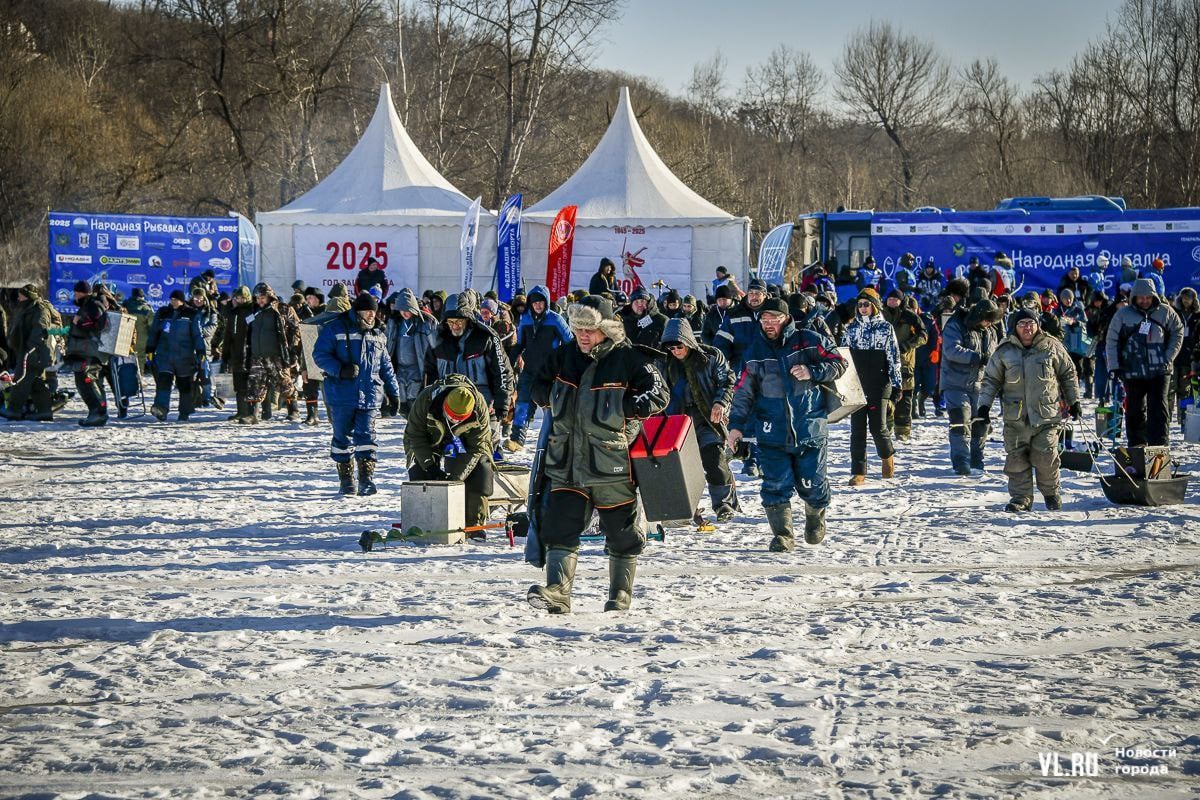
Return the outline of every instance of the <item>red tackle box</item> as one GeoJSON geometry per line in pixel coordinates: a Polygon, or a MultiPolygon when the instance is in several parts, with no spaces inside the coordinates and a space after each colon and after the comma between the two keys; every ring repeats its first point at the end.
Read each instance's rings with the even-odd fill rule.
{"type": "Polygon", "coordinates": [[[644,421],[643,428],[628,450],[648,522],[691,519],[704,490],[705,478],[696,436],[690,415],[653,416],[644,421]]]}

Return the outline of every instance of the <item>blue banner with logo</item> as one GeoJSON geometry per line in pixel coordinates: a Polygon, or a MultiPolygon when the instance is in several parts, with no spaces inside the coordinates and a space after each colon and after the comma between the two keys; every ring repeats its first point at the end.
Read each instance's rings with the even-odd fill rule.
{"type": "Polygon", "coordinates": [[[782,283],[786,259],[790,246],[794,223],[784,223],[772,229],[761,242],[758,259],[757,277],[769,285],[782,283]]]}
{"type": "Polygon", "coordinates": [[[127,215],[107,215],[51,212],[49,218],[49,298],[58,310],[70,311],[75,308],[73,286],[79,280],[105,284],[128,299],[133,288],[142,288],[149,304],[156,308],[165,304],[174,289],[186,291],[191,280],[211,268],[221,291],[231,291],[238,284],[240,253],[239,220],[233,217],[197,218],[127,215]]]}
{"type": "Polygon", "coordinates": [[[1200,208],[1184,209],[1132,210],[1124,213],[1092,212],[1031,212],[1027,214],[1008,212],[878,213],[871,220],[871,252],[886,275],[891,278],[903,253],[910,252],[916,257],[916,272],[931,258],[947,278],[964,273],[971,257],[977,256],[981,264],[992,265],[997,252],[1003,251],[1014,261],[1015,283],[1022,291],[1055,289],[1069,268],[1077,266],[1085,279],[1097,271],[1097,258],[1103,254],[1110,260],[1103,279],[1105,291],[1112,297],[1122,281],[1120,263],[1127,256],[1140,274],[1150,270],[1155,258],[1164,261],[1163,279],[1170,293],[1186,286],[1200,286],[1200,208]]]}
{"type": "Polygon", "coordinates": [[[497,227],[498,249],[497,253],[498,297],[503,302],[510,302],[513,296],[520,291],[521,281],[521,230],[522,194],[518,193],[507,198],[499,212],[497,227]]]}

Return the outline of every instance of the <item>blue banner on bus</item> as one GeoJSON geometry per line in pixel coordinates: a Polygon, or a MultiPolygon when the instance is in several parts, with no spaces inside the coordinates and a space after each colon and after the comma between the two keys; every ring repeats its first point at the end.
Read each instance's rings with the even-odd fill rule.
{"type": "Polygon", "coordinates": [[[128,299],[133,288],[142,288],[148,302],[155,309],[165,304],[174,289],[186,291],[191,280],[208,269],[213,270],[219,289],[232,292],[238,283],[240,252],[238,218],[197,218],[127,215],[105,215],[51,212],[49,218],[49,298],[60,311],[75,310],[73,287],[78,280],[105,284],[128,299]]]}
{"type": "Polygon", "coordinates": [[[966,271],[971,256],[977,256],[982,264],[993,265],[996,252],[1004,251],[1014,262],[1017,286],[1023,291],[1057,289],[1061,277],[1074,265],[1086,277],[1096,271],[1096,259],[1103,254],[1110,262],[1105,274],[1105,290],[1111,297],[1119,286],[1122,259],[1128,257],[1139,272],[1149,270],[1154,259],[1163,259],[1163,277],[1169,293],[1187,286],[1200,286],[1200,208],[1134,210],[1123,213],[1089,212],[1034,212],[1027,214],[1008,212],[876,213],[870,221],[871,251],[882,270],[890,277],[903,253],[910,252],[916,257],[918,268],[931,258],[949,278],[966,271]]]}

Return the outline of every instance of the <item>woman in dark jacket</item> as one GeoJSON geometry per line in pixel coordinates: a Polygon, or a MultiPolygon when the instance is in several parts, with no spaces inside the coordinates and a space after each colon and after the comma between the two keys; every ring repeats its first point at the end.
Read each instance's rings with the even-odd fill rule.
{"type": "Polygon", "coordinates": [[[589,283],[589,294],[598,294],[605,292],[614,293],[616,290],[615,263],[606,257],[601,259],[599,269],[592,276],[589,283]]]}
{"type": "MultiPolygon", "coordinates": [[[[719,522],[731,520],[738,505],[733,476],[729,468],[725,440],[728,434],[726,422],[731,405],[736,378],[723,354],[715,348],[698,342],[690,326],[683,317],[667,321],[662,340],[662,349],[669,353],[663,369],[671,396],[665,414],[687,413],[691,418],[696,435],[713,509],[719,522]]],[[[700,514],[697,509],[695,522],[700,523],[700,514]]]]}

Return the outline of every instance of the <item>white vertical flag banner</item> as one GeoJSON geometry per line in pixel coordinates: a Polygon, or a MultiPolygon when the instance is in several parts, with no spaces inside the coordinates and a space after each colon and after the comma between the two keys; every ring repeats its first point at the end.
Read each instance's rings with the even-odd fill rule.
{"type": "Polygon", "coordinates": [[[472,203],[465,215],[460,242],[460,261],[463,290],[471,288],[474,275],[475,250],[478,236],[478,225],[481,208],[481,197],[477,197],[472,203]]]}
{"type": "Polygon", "coordinates": [[[784,223],[771,230],[763,240],[760,246],[758,264],[758,278],[762,280],[769,285],[782,282],[786,258],[790,245],[793,228],[793,223],[784,223]]]}

